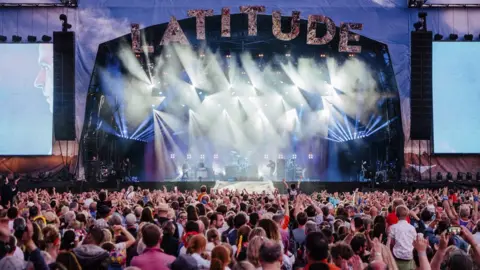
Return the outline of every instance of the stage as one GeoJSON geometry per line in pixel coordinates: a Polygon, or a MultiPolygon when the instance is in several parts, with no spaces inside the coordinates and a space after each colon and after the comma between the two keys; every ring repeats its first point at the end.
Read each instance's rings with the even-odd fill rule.
{"type": "MultiPolygon", "coordinates": [[[[202,185],[206,186],[210,189],[215,187],[217,181],[167,181],[145,182],[127,183],[129,182],[107,182],[103,183],[79,181],[45,182],[34,183],[26,181],[19,181],[19,191],[35,189],[52,189],[54,186],[58,192],[70,190],[73,192],[84,192],[94,190],[107,189],[111,191],[121,190],[130,186],[140,187],[144,189],[163,189],[163,185],[170,191],[175,187],[182,192],[188,190],[199,190],[202,185]]],[[[480,183],[474,181],[468,182],[436,182],[430,183],[429,181],[421,182],[407,182],[403,181],[379,183],[373,184],[370,182],[338,182],[316,181],[305,181],[300,183],[300,189],[304,192],[309,194],[326,190],[329,192],[351,192],[358,188],[361,191],[384,190],[411,190],[428,188],[435,189],[442,188],[446,186],[450,188],[471,188],[476,186],[480,183]]],[[[278,181],[272,182],[271,183],[274,189],[278,189],[280,193],[286,194],[286,190],[284,184],[278,181]]],[[[242,181],[232,182],[229,184],[242,183],[242,181]]],[[[288,185],[298,182],[288,181],[288,185]]],[[[255,183],[255,181],[245,181],[249,183],[255,183]]],[[[262,181],[257,182],[262,184],[262,181]]]]}

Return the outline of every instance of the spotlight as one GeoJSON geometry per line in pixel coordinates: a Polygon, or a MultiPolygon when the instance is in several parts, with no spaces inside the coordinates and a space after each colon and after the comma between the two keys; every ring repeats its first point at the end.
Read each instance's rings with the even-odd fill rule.
{"type": "Polygon", "coordinates": [[[422,27],[424,25],[420,22],[418,22],[414,23],[414,25],[415,31],[419,31],[422,27]]]}
{"type": "Polygon", "coordinates": [[[7,38],[6,36],[2,35],[0,35],[0,42],[6,42],[7,38]]]}
{"type": "Polygon", "coordinates": [[[480,172],[477,172],[476,175],[476,180],[479,181],[480,181],[480,172]]]}
{"type": "MultiPolygon", "coordinates": [[[[278,154],[278,159],[284,159],[284,158],[283,154],[278,154]]],[[[479,173],[480,175],[480,172],[479,173]]]]}
{"type": "Polygon", "coordinates": [[[457,172],[457,180],[463,180],[463,173],[461,172],[457,172]]]}
{"type": "Polygon", "coordinates": [[[214,154],[213,157],[214,159],[218,159],[219,155],[218,157],[218,154],[214,154]]]}
{"type": "Polygon", "coordinates": [[[293,154],[292,156],[292,160],[293,158],[294,160],[297,159],[297,155],[295,154],[293,154]]]}
{"type": "Polygon", "coordinates": [[[63,32],[67,32],[72,26],[72,25],[68,23],[68,18],[65,14],[61,14],[59,17],[59,18],[62,23],[62,30],[63,32]]]}
{"type": "Polygon", "coordinates": [[[13,35],[12,38],[12,42],[18,43],[21,42],[22,39],[23,38],[17,35],[13,35]]]}
{"type": "Polygon", "coordinates": [[[186,157],[187,159],[191,159],[192,158],[191,154],[187,154],[186,157]]]}
{"type": "Polygon", "coordinates": [[[427,13],[425,12],[419,12],[418,15],[419,18],[424,19],[427,17],[427,13]]]}
{"type": "Polygon", "coordinates": [[[311,154],[308,154],[308,159],[312,160],[313,158],[313,154],[309,153],[311,154]]]}
{"type": "Polygon", "coordinates": [[[30,34],[27,38],[27,41],[31,43],[35,43],[37,41],[37,37],[36,36],[32,36],[30,34]]]}
{"type": "Polygon", "coordinates": [[[45,42],[50,42],[52,39],[53,38],[47,35],[43,35],[42,37],[42,41],[45,42]]]}
{"type": "Polygon", "coordinates": [[[200,157],[201,160],[204,160],[205,159],[205,155],[203,154],[201,154],[200,157]]]}
{"type": "Polygon", "coordinates": [[[452,176],[451,172],[447,172],[446,178],[448,179],[446,180],[453,180],[453,174],[452,176]]]}
{"type": "Polygon", "coordinates": [[[326,54],[322,54],[324,53],[320,54],[320,56],[321,58],[325,58],[326,56],[326,54]]]}
{"type": "Polygon", "coordinates": [[[437,172],[436,179],[438,181],[442,181],[443,179],[442,173],[441,172],[437,172]]]}
{"type": "Polygon", "coordinates": [[[450,34],[449,36],[449,40],[454,41],[458,39],[458,35],[456,34],[450,34]]]}
{"type": "Polygon", "coordinates": [[[175,154],[170,154],[170,158],[173,159],[175,159],[175,154]]]}
{"type": "Polygon", "coordinates": [[[471,34],[465,34],[464,36],[464,40],[467,41],[473,41],[473,35],[471,34]]]}
{"type": "Polygon", "coordinates": [[[443,35],[439,34],[435,34],[434,36],[434,40],[437,41],[439,41],[443,39],[443,35]]]}
{"type": "Polygon", "coordinates": [[[466,176],[466,180],[472,180],[473,178],[473,176],[471,172],[467,172],[466,176]]]}
{"type": "Polygon", "coordinates": [[[268,159],[269,158],[268,154],[265,154],[264,157],[264,159],[268,159]]]}

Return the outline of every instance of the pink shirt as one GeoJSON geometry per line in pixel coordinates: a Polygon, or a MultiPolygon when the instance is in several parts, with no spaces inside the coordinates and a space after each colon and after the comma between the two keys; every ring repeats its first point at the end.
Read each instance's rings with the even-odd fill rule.
{"type": "Polygon", "coordinates": [[[170,270],[170,265],[176,258],[173,256],[164,253],[158,248],[147,248],[141,255],[133,257],[131,262],[131,266],[137,267],[143,270],[170,270]]]}

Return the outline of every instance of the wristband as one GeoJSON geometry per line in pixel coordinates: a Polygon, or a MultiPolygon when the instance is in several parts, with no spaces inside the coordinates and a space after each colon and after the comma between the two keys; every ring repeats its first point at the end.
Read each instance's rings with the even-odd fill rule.
{"type": "Polygon", "coordinates": [[[420,251],[422,252],[417,252],[419,258],[420,257],[426,257],[427,256],[426,251],[420,251]]]}
{"type": "Polygon", "coordinates": [[[474,202],[479,202],[479,200],[478,196],[474,196],[473,198],[474,202]]]}

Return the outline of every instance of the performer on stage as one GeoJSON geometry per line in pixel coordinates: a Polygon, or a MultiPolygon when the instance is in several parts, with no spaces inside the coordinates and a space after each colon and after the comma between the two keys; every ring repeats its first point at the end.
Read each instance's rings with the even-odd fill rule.
{"type": "Polygon", "coordinates": [[[189,179],[189,173],[188,175],[189,167],[189,166],[187,162],[185,162],[182,166],[182,175],[181,179],[183,180],[185,179],[189,179]]]}
{"type": "Polygon", "coordinates": [[[276,166],[275,162],[273,160],[269,160],[269,165],[268,163],[267,167],[270,168],[270,175],[273,176],[274,176],[274,174],[276,166]]]}
{"type": "Polygon", "coordinates": [[[131,174],[131,169],[132,165],[129,159],[130,158],[126,158],[123,162],[123,170],[125,174],[125,177],[128,177],[130,180],[131,174]]]}
{"type": "Polygon", "coordinates": [[[4,208],[6,208],[9,203],[11,207],[12,205],[13,207],[13,201],[18,191],[17,185],[20,178],[17,179],[12,182],[14,183],[9,182],[8,176],[7,178],[6,176],[4,184],[1,188],[1,203],[4,208]]]}

